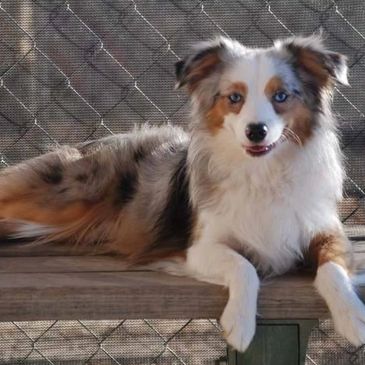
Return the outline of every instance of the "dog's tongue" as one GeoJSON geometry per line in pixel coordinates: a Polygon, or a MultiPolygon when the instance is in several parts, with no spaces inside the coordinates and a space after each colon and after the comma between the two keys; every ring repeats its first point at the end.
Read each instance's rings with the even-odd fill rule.
{"type": "Polygon", "coordinates": [[[247,150],[258,153],[259,152],[264,152],[268,150],[269,148],[269,146],[251,146],[247,148],[247,150]]]}

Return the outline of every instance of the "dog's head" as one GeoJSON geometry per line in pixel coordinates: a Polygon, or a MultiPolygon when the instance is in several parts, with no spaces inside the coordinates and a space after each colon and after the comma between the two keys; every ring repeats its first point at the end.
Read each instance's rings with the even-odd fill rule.
{"type": "Polygon", "coordinates": [[[327,96],[332,90],[336,82],[347,84],[347,72],[346,59],[343,55],[326,50],[319,36],[297,37],[275,42],[273,47],[264,49],[250,49],[233,40],[221,38],[198,44],[194,49],[191,55],[176,64],[177,87],[186,86],[192,98],[199,122],[199,126],[214,136],[223,135],[233,143],[240,146],[246,154],[255,157],[265,155],[285,141],[290,141],[302,146],[310,138],[318,122],[318,114],[323,112],[327,96]]]}

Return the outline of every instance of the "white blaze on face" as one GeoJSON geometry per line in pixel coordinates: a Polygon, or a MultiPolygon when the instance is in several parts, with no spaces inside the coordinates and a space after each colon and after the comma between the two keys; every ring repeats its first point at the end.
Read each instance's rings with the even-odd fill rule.
{"type": "Polygon", "coordinates": [[[232,132],[241,144],[247,146],[252,144],[246,136],[245,131],[249,123],[265,123],[268,128],[268,133],[265,140],[260,144],[269,145],[275,142],[280,138],[285,124],[282,118],[275,111],[270,98],[266,95],[265,90],[270,80],[278,76],[278,71],[272,58],[268,57],[265,53],[254,51],[244,55],[243,57],[225,71],[221,79],[220,89],[224,90],[234,83],[243,83],[247,89],[247,94],[243,106],[238,114],[230,113],[224,118],[224,128],[232,132]]]}

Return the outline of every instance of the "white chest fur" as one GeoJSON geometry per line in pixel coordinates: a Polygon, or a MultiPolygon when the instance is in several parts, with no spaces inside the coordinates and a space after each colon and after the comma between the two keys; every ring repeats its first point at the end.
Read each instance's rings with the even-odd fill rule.
{"type": "Polygon", "coordinates": [[[272,158],[260,161],[255,161],[247,168],[232,174],[220,187],[220,192],[214,202],[200,214],[199,218],[207,228],[207,232],[212,239],[217,239],[227,244],[234,246],[237,250],[253,254],[263,270],[269,269],[275,273],[280,273],[289,269],[308,246],[311,238],[316,234],[335,227],[339,224],[336,210],[336,202],[341,194],[343,174],[340,160],[336,150],[318,138],[311,141],[305,149],[295,152],[288,146],[287,152],[290,156],[279,159],[272,158]]]}

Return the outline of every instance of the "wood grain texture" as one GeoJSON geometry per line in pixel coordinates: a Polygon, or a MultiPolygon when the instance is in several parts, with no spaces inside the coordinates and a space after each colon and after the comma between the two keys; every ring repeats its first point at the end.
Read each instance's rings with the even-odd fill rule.
{"type": "MultiPolygon", "coordinates": [[[[188,278],[170,276],[165,274],[146,271],[126,271],[120,259],[109,257],[42,257],[0,258],[0,321],[19,320],[78,319],[163,318],[167,319],[182,318],[219,318],[227,299],[227,291],[222,287],[201,282],[188,278]]],[[[326,306],[316,293],[312,286],[312,277],[303,273],[274,279],[263,283],[259,298],[259,312],[263,319],[287,319],[294,318],[301,319],[322,318],[329,317],[326,306]]],[[[361,294],[365,299],[365,287],[360,289],[361,294]]]]}
{"type": "Polygon", "coordinates": [[[68,273],[4,273],[0,275],[0,321],[15,320],[70,319],[162,318],[216,318],[223,307],[226,300],[226,291],[220,287],[206,284],[190,279],[174,277],[158,273],[142,272],[70,272],[68,273]]]}
{"type": "MultiPolygon", "coordinates": [[[[188,278],[170,276],[165,274],[139,270],[130,270],[119,257],[95,256],[43,256],[39,257],[0,257],[0,321],[21,320],[72,319],[117,319],[160,318],[164,319],[185,318],[219,318],[227,300],[227,290],[222,287],[201,282],[188,278]]],[[[258,311],[262,319],[315,319],[328,317],[328,310],[321,298],[317,295],[312,285],[313,277],[303,273],[297,273],[263,282],[260,292],[258,311]]],[[[357,241],[355,245],[356,259],[362,268],[365,268],[365,241],[357,241]]],[[[359,289],[360,296],[365,300],[365,286],[359,289]]]]}

